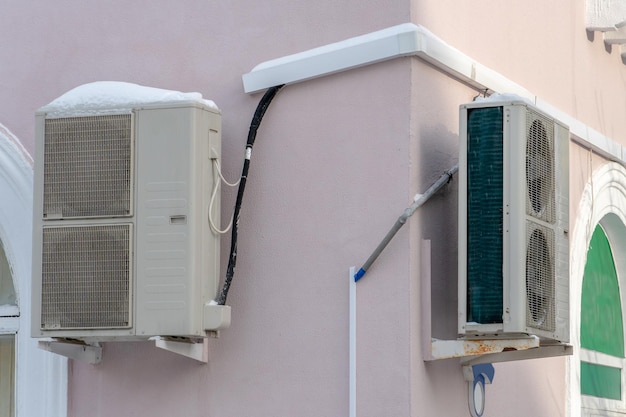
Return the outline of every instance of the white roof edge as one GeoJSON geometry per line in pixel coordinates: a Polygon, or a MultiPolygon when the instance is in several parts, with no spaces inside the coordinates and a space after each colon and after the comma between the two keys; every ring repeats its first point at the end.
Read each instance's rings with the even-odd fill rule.
{"type": "MultiPolygon", "coordinates": [[[[491,85],[494,91],[506,91],[499,88],[505,85],[509,86],[512,82],[496,72],[476,62],[466,55],[446,43],[423,27],[412,23],[405,23],[381,30],[276,59],[264,62],[254,67],[252,71],[242,76],[245,93],[254,93],[280,84],[291,84],[405,56],[417,56],[478,89],[482,89],[484,85],[491,85]]],[[[515,83],[515,94],[534,100],[534,95],[515,83]]]]}
{"type": "Polygon", "coordinates": [[[531,101],[539,108],[569,126],[571,134],[577,142],[600,152],[610,159],[626,162],[626,148],[614,140],[595,130],[536,96],[528,90],[497,72],[479,63],[457,49],[449,45],[423,27],[412,23],[405,23],[378,31],[261,63],[242,76],[244,91],[248,93],[255,93],[277,85],[295,83],[405,56],[415,56],[429,63],[439,70],[481,91],[516,94],[531,101]]]}
{"type": "Polygon", "coordinates": [[[626,149],[621,144],[607,136],[592,128],[575,118],[564,112],[538,97],[537,96],[535,105],[540,109],[569,126],[571,136],[573,137],[574,141],[597,152],[607,158],[615,161],[626,162],[626,149]]]}
{"type": "Polygon", "coordinates": [[[254,67],[250,73],[243,75],[244,90],[248,93],[254,93],[278,85],[295,83],[367,65],[411,54],[418,49],[418,27],[410,22],[385,29],[280,58],[264,62],[254,67]]]}

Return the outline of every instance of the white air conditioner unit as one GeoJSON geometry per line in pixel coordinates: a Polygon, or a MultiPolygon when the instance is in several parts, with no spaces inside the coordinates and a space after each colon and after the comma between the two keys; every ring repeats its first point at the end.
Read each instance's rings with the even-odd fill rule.
{"type": "MultiPolygon", "coordinates": [[[[35,186],[33,236],[33,293],[32,336],[102,341],[113,340],[141,340],[156,336],[195,338],[207,336],[207,332],[227,327],[231,320],[229,307],[214,305],[219,283],[219,237],[211,231],[208,218],[211,193],[214,182],[212,160],[221,157],[221,117],[218,109],[209,102],[192,96],[166,94],[157,99],[154,93],[166,91],[135,86],[131,90],[139,95],[129,98],[126,90],[116,95],[117,82],[76,89],[36,112],[35,186]]],[[[219,195],[213,205],[213,219],[219,221],[219,195]]]]}
{"type": "Polygon", "coordinates": [[[569,218],[569,128],[524,100],[499,98],[475,102],[460,106],[459,216],[459,334],[466,338],[535,335],[543,339],[564,342],[569,341],[569,245],[568,240],[569,218]]]}

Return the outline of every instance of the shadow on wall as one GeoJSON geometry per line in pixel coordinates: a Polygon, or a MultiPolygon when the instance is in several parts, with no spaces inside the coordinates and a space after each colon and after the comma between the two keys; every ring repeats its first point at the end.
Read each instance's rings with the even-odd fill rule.
{"type": "MultiPolygon", "coordinates": [[[[431,293],[432,337],[445,340],[457,339],[458,278],[457,257],[458,173],[415,214],[419,216],[420,239],[431,240],[431,293]]],[[[428,384],[424,385],[423,399],[432,402],[432,407],[448,415],[468,415],[467,388],[458,359],[450,359],[428,362],[424,362],[424,370],[428,384]]],[[[417,191],[422,192],[444,172],[458,164],[458,133],[450,131],[450,127],[440,123],[424,126],[418,131],[420,151],[415,174],[420,180],[417,191]]],[[[447,106],[454,112],[455,106],[447,106]]]]}
{"type": "MultiPolygon", "coordinates": [[[[420,210],[422,234],[421,238],[431,240],[432,298],[433,337],[441,339],[457,339],[457,279],[458,273],[457,268],[458,238],[457,234],[458,200],[458,174],[455,174],[451,181],[428,201],[420,210]]],[[[439,124],[420,130],[420,143],[426,144],[426,151],[421,154],[418,169],[418,178],[424,178],[425,185],[434,182],[444,172],[455,166],[458,162],[458,134],[449,131],[446,126],[439,124]]],[[[420,192],[429,186],[421,185],[420,192]]]]}

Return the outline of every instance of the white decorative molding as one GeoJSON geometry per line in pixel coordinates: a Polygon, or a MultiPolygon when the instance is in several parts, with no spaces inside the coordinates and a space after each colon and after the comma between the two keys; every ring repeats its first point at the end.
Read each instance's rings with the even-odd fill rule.
{"type": "Polygon", "coordinates": [[[626,21],[626,0],[587,0],[586,5],[586,26],[588,31],[600,31],[604,32],[609,31],[613,31],[622,26],[623,26],[626,21]]]}
{"type": "MultiPolygon", "coordinates": [[[[626,300],[626,230],[626,169],[619,163],[609,162],[594,171],[583,191],[578,207],[578,213],[571,237],[570,270],[570,301],[571,311],[570,332],[572,345],[580,347],[580,332],[582,285],[588,248],[595,226],[601,224],[610,242],[618,276],[621,300],[626,300]]],[[[597,409],[626,410],[626,401],[616,401],[599,399],[580,395],[580,359],[589,359],[589,353],[576,348],[568,367],[569,391],[568,395],[569,415],[573,417],[581,416],[581,407],[588,407],[597,409]]],[[[626,372],[622,372],[622,382],[626,383],[626,372]]],[[[626,312],[622,301],[622,315],[626,312]]]]}
{"type": "Polygon", "coordinates": [[[593,32],[597,31],[603,33],[604,42],[609,51],[612,45],[620,45],[622,61],[626,64],[626,0],[587,0],[586,5],[586,28],[588,32],[593,32]]]}
{"type": "Polygon", "coordinates": [[[37,341],[30,337],[31,317],[30,308],[31,280],[32,208],[33,178],[32,159],[16,137],[10,131],[0,124],[0,207],[0,235],[7,259],[11,269],[20,313],[17,323],[13,321],[0,323],[6,329],[19,327],[16,337],[16,417],[61,417],[67,415],[67,362],[66,358],[40,350],[37,341]]]}
{"type": "Polygon", "coordinates": [[[615,30],[609,31],[604,33],[604,42],[609,45],[618,44],[622,44],[626,43],[626,26],[623,26],[615,30]]]}

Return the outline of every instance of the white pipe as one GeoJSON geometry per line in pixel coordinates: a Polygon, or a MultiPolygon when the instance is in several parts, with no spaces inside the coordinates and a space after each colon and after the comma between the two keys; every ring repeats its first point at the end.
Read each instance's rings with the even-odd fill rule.
{"type": "Polygon", "coordinates": [[[397,233],[406,222],[409,217],[413,215],[415,211],[425,203],[440,189],[451,180],[452,176],[458,171],[458,165],[455,165],[454,167],[447,171],[433,184],[422,194],[417,193],[414,197],[414,203],[403,211],[402,215],[397,220],[387,234],[367,260],[354,276],[355,282],[360,280],[397,233]]]}
{"type": "Polygon", "coordinates": [[[355,268],[354,266],[350,268],[349,277],[349,417],[356,417],[356,283],[354,279],[355,268]]]}

